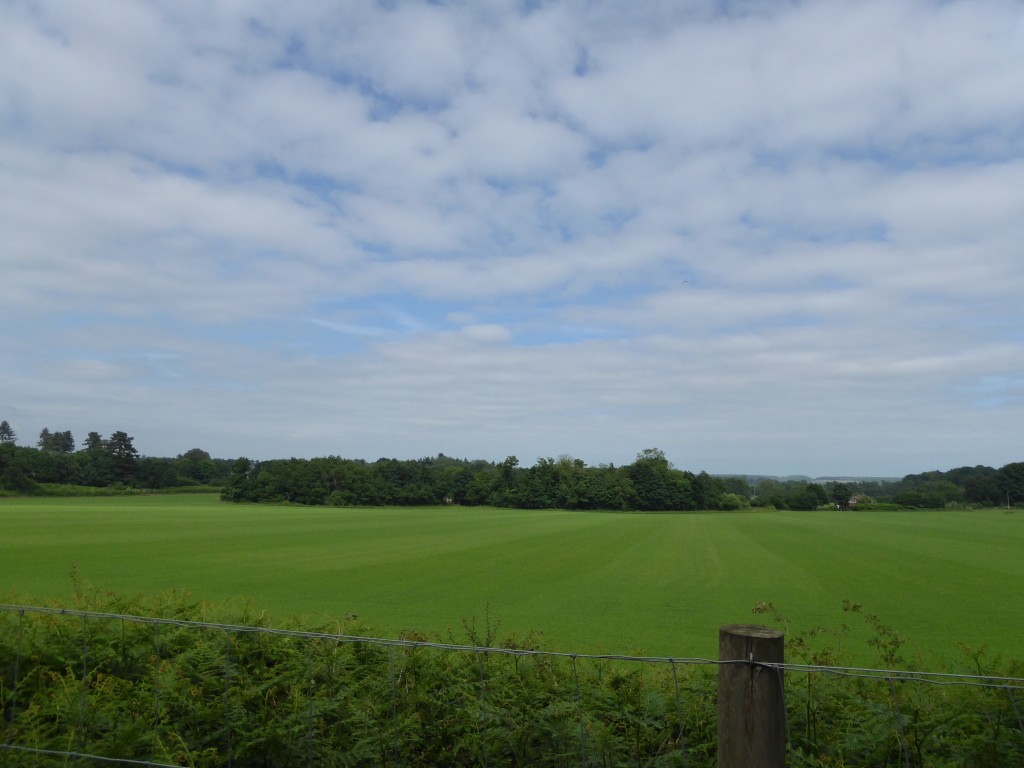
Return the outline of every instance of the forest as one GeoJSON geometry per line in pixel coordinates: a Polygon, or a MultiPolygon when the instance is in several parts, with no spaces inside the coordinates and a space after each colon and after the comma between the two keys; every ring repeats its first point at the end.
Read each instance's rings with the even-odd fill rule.
{"type": "Polygon", "coordinates": [[[541,457],[527,468],[513,455],[498,462],[438,455],[416,459],[381,458],[374,461],[333,456],[262,461],[214,458],[198,447],[171,458],[141,456],[127,432],[117,430],[106,437],[91,431],[80,448],[70,431],[42,430],[34,447],[19,445],[14,431],[5,420],[0,423],[0,493],[23,495],[66,495],[76,493],[152,491],[219,491],[226,501],[345,506],[419,506],[447,504],[535,509],[642,511],[733,510],[755,507],[797,510],[1016,506],[1024,503],[1024,462],[1010,463],[998,469],[982,465],[908,475],[898,480],[826,480],[714,475],[676,468],[660,449],[642,449],[631,464],[590,466],[573,456],[541,457]]]}

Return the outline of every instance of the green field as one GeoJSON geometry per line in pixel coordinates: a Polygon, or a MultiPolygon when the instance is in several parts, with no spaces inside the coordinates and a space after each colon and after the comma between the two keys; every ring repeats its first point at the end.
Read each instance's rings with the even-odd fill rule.
{"type": "Polygon", "coordinates": [[[955,656],[958,641],[1019,658],[1024,654],[1024,515],[1001,511],[819,512],[628,514],[464,508],[395,508],[353,509],[231,505],[208,496],[139,496],[110,498],[0,499],[0,589],[6,602],[46,598],[69,599],[73,593],[72,569],[89,588],[131,594],[181,588],[207,600],[248,599],[276,619],[299,616],[312,623],[352,613],[382,637],[411,628],[447,638],[448,628],[463,638],[463,618],[500,619],[500,634],[541,631],[544,649],[712,657],[717,654],[717,628],[722,624],[764,622],[750,611],[758,601],[771,601],[790,619],[792,631],[848,623],[856,629],[846,641],[853,652],[868,655],[862,619],[842,612],[843,599],[857,600],[910,640],[909,658],[928,664],[955,656]]]}

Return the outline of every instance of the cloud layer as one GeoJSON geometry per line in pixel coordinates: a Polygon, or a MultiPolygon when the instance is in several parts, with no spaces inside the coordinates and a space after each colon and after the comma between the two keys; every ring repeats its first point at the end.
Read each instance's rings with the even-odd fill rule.
{"type": "Polygon", "coordinates": [[[0,360],[0,412],[30,445],[40,428],[130,432],[143,453],[171,456],[197,446],[224,457],[453,455],[494,459],[572,454],[592,463],[629,461],[642,448],[658,445],[679,466],[716,472],[898,475],[927,469],[1022,460],[1013,424],[1024,423],[1024,9],[1010,0],[620,3],[345,3],[342,8],[263,2],[39,3],[17,0],[0,7],[0,360]]]}

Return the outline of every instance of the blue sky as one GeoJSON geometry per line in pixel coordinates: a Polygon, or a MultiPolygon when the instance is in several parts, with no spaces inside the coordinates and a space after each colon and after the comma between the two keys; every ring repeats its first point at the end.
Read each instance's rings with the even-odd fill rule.
{"type": "Polygon", "coordinates": [[[591,464],[629,462],[643,448],[660,447],[678,467],[724,473],[892,476],[980,463],[998,466],[1024,458],[1024,5],[1008,0],[828,0],[801,2],[396,2],[296,3],[214,0],[76,2],[11,0],[0,6],[0,409],[26,445],[43,429],[130,433],[143,454],[173,456],[198,446],[219,457],[450,455],[492,460],[571,454],[591,464]]]}

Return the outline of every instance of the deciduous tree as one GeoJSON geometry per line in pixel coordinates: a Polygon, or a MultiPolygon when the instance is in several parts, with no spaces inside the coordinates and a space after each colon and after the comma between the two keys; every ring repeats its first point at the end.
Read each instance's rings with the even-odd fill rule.
{"type": "Polygon", "coordinates": [[[840,482],[828,482],[827,487],[828,493],[831,500],[839,509],[848,509],[852,492],[847,484],[840,482]]]}
{"type": "Polygon", "coordinates": [[[1024,503],[1024,462],[1017,462],[1004,465],[998,472],[996,481],[1005,495],[1007,506],[1024,503]]]}
{"type": "Polygon", "coordinates": [[[217,466],[208,452],[198,448],[194,448],[178,456],[173,464],[180,478],[185,482],[202,485],[210,483],[218,474],[217,466]]]}
{"type": "Polygon", "coordinates": [[[684,473],[673,469],[662,451],[654,447],[640,452],[635,462],[629,469],[629,476],[632,481],[637,497],[637,508],[645,511],[693,509],[695,505],[691,480],[684,473]]]}

